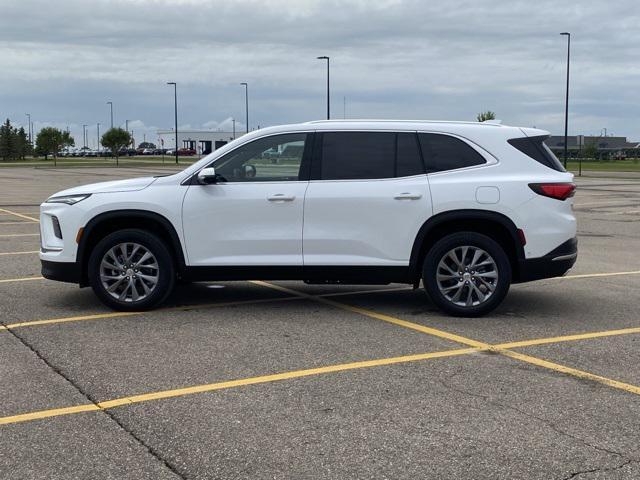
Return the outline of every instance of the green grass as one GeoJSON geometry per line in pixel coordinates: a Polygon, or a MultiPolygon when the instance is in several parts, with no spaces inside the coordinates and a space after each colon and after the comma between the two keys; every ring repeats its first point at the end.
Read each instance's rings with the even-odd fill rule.
{"type": "MultiPolygon", "coordinates": [[[[640,159],[627,159],[625,160],[597,161],[585,160],[582,161],[582,171],[588,171],[615,172],[640,172],[640,159]]],[[[567,168],[571,171],[578,171],[579,167],[578,161],[572,161],[574,160],[568,162],[567,168]]]]}

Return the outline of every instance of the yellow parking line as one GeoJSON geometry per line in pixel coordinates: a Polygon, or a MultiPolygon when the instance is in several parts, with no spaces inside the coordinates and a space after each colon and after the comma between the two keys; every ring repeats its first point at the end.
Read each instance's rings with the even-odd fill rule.
{"type": "Polygon", "coordinates": [[[40,222],[26,221],[22,221],[18,222],[0,222],[0,226],[9,225],[23,225],[39,223],[40,222]]]}
{"type": "Polygon", "coordinates": [[[30,251],[10,252],[0,252],[0,256],[14,255],[31,254],[36,254],[40,252],[37,250],[35,251],[30,251]]]}
{"type": "Polygon", "coordinates": [[[640,333],[640,327],[633,327],[631,328],[621,329],[605,331],[568,335],[536,339],[503,343],[495,345],[495,348],[506,349],[520,348],[524,347],[541,345],[558,343],[591,339],[640,333]]]}
{"type": "MultiPolygon", "coordinates": [[[[41,234],[37,233],[31,233],[27,234],[0,234],[0,237],[19,237],[34,236],[38,236],[41,234]]],[[[28,223],[26,222],[19,222],[22,223],[28,223]]],[[[1,222],[0,224],[1,226],[1,222]]]]}
{"type": "Polygon", "coordinates": [[[370,360],[333,365],[315,368],[291,371],[268,375],[252,377],[175,389],[160,391],[103,401],[96,404],[88,404],[70,407],[44,410],[4,417],[0,417],[0,425],[9,424],[92,411],[104,410],[126,405],[195,394],[252,385],[345,371],[412,362],[463,355],[480,351],[474,348],[465,348],[460,349],[370,360]]]}
{"type": "Polygon", "coordinates": [[[76,406],[38,411],[5,417],[0,417],[0,425],[16,423],[29,421],[46,418],[80,413],[92,411],[99,411],[100,409],[96,404],[85,404],[76,406]]]}
{"type": "Polygon", "coordinates": [[[562,277],[558,277],[550,278],[549,280],[575,279],[585,278],[608,277],[616,276],[635,275],[640,275],[640,269],[635,271],[612,272],[608,273],[599,273],[585,274],[569,275],[562,277]]]}
{"type": "MultiPolygon", "coordinates": [[[[69,317],[62,317],[50,319],[24,321],[0,326],[0,330],[37,326],[59,324],[73,322],[107,319],[142,315],[149,312],[110,312],[98,314],[93,314],[69,317]]],[[[295,296],[271,298],[265,299],[259,299],[191,305],[161,308],[153,311],[154,313],[170,311],[190,311],[200,309],[206,309],[216,307],[223,307],[277,302],[284,301],[300,300],[301,296],[295,296]]],[[[393,288],[386,289],[366,290],[349,292],[350,295],[360,295],[364,294],[400,290],[393,288]]],[[[43,277],[29,277],[22,279],[10,279],[5,281],[25,281],[34,279],[40,279],[43,277]]],[[[345,292],[322,294],[322,296],[336,296],[345,294],[345,292]]]]}
{"type": "Polygon", "coordinates": [[[0,283],[9,283],[20,282],[29,281],[42,280],[45,278],[41,276],[37,276],[35,277],[30,277],[16,278],[4,279],[0,279],[0,283]]]}
{"type": "Polygon", "coordinates": [[[287,288],[261,281],[254,281],[253,283],[307,298],[323,303],[332,305],[338,308],[363,315],[434,336],[477,348],[483,350],[489,350],[496,353],[531,364],[580,378],[587,379],[632,393],[640,394],[640,387],[635,386],[558,364],[510,350],[504,348],[498,345],[492,345],[464,337],[441,330],[406,321],[398,318],[366,309],[312,296],[287,288]]]}
{"type": "Polygon", "coordinates": [[[26,215],[19,213],[6,209],[0,208],[0,212],[2,212],[16,216],[20,218],[21,218],[35,222],[39,222],[39,219],[26,215]]]}
{"type": "Polygon", "coordinates": [[[320,298],[278,285],[269,283],[264,281],[252,281],[250,282],[293,295],[297,295],[302,298],[306,298],[342,309],[397,325],[424,333],[442,338],[473,347],[487,348],[491,345],[422,325],[410,322],[394,317],[362,308],[349,305],[324,298],[320,298]]]}
{"type": "Polygon", "coordinates": [[[562,373],[571,376],[596,382],[614,388],[638,395],[640,395],[640,387],[608,378],[570,367],[544,360],[539,358],[508,350],[500,350],[499,353],[505,356],[531,364],[547,369],[562,373]]]}

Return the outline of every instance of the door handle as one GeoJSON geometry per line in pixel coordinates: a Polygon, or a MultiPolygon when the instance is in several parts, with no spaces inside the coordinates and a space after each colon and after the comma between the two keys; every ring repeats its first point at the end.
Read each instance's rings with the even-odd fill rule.
{"type": "Polygon", "coordinates": [[[408,192],[401,192],[403,193],[396,194],[393,199],[400,200],[417,200],[421,198],[422,196],[423,195],[419,194],[408,192]]]}
{"type": "Polygon", "coordinates": [[[286,195],[282,193],[276,193],[278,194],[274,194],[267,196],[267,200],[273,202],[285,202],[292,201],[296,198],[295,197],[294,195],[286,195]]]}

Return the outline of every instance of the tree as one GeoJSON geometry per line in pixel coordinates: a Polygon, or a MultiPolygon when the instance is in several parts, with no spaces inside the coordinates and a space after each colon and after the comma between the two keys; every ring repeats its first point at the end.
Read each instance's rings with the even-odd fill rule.
{"type": "Polygon", "coordinates": [[[59,151],[63,148],[74,145],[75,143],[69,132],[60,130],[54,127],[44,127],[38,134],[36,138],[36,153],[45,156],[45,161],[49,155],[53,155],[56,158],[59,151]]]}
{"type": "Polygon", "coordinates": [[[585,145],[583,150],[582,151],[583,158],[594,159],[598,156],[598,148],[595,142],[590,142],[585,145]]]}
{"type": "Polygon", "coordinates": [[[494,112],[490,111],[484,111],[486,112],[482,112],[478,113],[477,117],[477,121],[479,122],[483,122],[489,120],[495,120],[496,117],[494,112]]]}
{"type": "Polygon", "coordinates": [[[15,152],[16,157],[24,160],[25,156],[31,154],[31,150],[27,134],[22,126],[16,133],[15,138],[16,139],[15,152]]]}
{"type": "Polygon", "coordinates": [[[14,141],[14,130],[10,123],[8,118],[5,123],[0,127],[0,157],[2,157],[3,161],[7,161],[13,157],[14,141]]]}
{"type": "Polygon", "coordinates": [[[102,145],[111,150],[112,154],[116,157],[116,162],[117,160],[121,149],[126,147],[130,144],[132,140],[130,134],[126,130],[119,128],[113,128],[104,133],[101,139],[102,145]]]}

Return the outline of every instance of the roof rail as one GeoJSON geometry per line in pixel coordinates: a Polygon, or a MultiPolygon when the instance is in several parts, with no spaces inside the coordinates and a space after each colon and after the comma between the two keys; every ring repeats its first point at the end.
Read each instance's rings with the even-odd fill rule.
{"type": "Polygon", "coordinates": [[[462,124],[492,126],[501,126],[501,120],[494,120],[482,122],[472,121],[462,121],[440,120],[413,120],[391,119],[332,119],[326,120],[316,120],[305,122],[307,124],[339,123],[417,123],[432,124],[436,123],[441,124],[462,124]]]}

